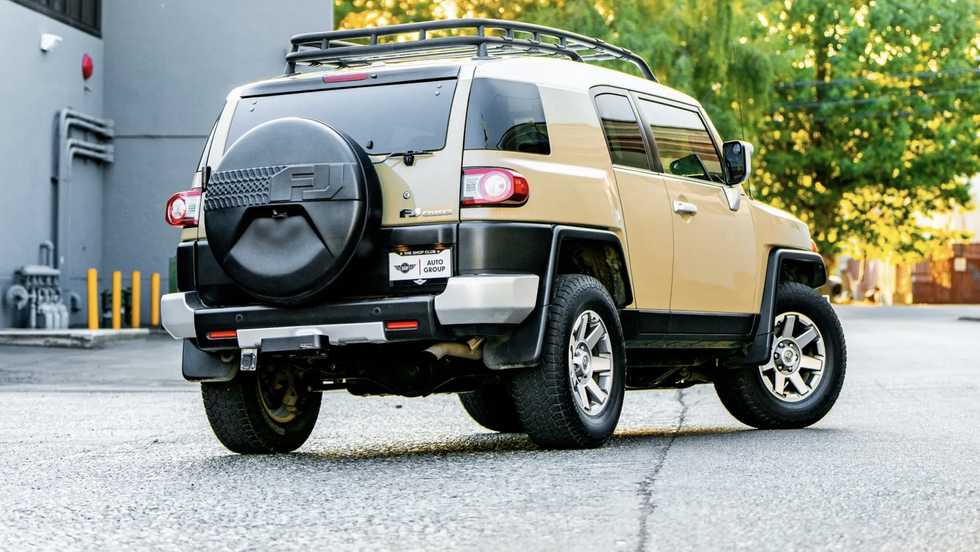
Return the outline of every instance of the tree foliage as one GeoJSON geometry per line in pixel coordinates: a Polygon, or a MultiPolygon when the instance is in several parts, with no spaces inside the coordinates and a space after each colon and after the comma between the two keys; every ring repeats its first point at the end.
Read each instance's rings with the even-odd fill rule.
{"type": "Polygon", "coordinates": [[[756,138],[760,153],[754,180],[761,199],[790,210],[809,224],[820,249],[826,256],[845,251],[860,256],[880,257],[893,254],[910,261],[958,235],[919,224],[921,216],[969,205],[970,197],[966,178],[979,172],[980,81],[977,74],[977,4],[966,1],[905,3],[880,1],[795,0],[766,6],[757,20],[775,67],[774,98],[770,113],[764,115],[756,138]]]}
{"type": "Polygon", "coordinates": [[[843,252],[860,257],[888,257],[913,261],[964,235],[923,224],[926,218],[971,206],[968,179],[980,171],[980,37],[980,0],[782,0],[353,0],[336,2],[337,29],[456,17],[488,17],[527,21],[566,29],[621,45],[643,56],[663,83],[686,92],[702,103],[725,140],[744,137],[757,145],[752,185],[758,199],[790,211],[808,224],[822,254],[829,258],[843,252]]]}

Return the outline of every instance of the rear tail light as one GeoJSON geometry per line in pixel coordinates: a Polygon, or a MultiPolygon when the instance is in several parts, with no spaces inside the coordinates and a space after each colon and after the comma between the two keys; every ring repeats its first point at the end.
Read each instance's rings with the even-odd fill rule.
{"type": "Polygon", "coordinates": [[[527,180],[518,173],[506,169],[494,168],[486,168],[482,169],[464,169],[462,180],[462,206],[490,205],[499,206],[518,206],[526,203],[529,195],[529,186],[527,180]]]}
{"type": "Polygon", "coordinates": [[[193,190],[175,194],[168,200],[166,208],[166,222],[172,226],[179,227],[195,226],[198,225],[201,200],[201,190],[193,190]]]}
{"type": "Polygon", "coordinates": [[[386,323],[386,330],[413,330],[418,329],[419,325],[418,321],[390,321],[386,323]]]}
{"type": "Polygon", "coordinates": [[[348,82],[366,80],[368,77],[368,73],[358,73],[356,74],[343,74],[322,76],[322,82],[327,83],[348,82]]]}

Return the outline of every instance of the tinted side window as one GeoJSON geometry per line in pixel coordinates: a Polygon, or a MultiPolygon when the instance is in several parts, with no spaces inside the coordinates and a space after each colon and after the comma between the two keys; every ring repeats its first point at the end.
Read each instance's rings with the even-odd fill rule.
{"type": "Polygon", "coordinates": [[[466,121],[464,148],[470,150],[498,150],[547,155],[551,153],[547,126],[538,88],[534,84],[487,79],[475,79],[472,86],[466,121]]]}
{"type": "Polygon", "coordinates": [[[649,123],[657,145],[665,173],[683,176],[707,179],[717,182],[724,182],[722,166],[716,150],[704,123],[696,112],[644,100],[640,100],[639,109],[649,123]]]}
{"type": "Polygon", "coordinates": [[[603,127],[613,164],[629,166],[649,170],[649,163],[643,141],[640,127],[630,103],[626,97],[614,94],[602,94],[595,97],[596,105],[603,127]]]}

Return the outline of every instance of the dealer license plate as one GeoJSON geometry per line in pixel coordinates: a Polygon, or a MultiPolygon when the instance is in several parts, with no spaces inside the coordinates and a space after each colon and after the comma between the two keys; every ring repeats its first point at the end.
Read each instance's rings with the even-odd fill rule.
{"type": "Polygon", "coordinates": [[[430,249],[419,249],[393,252],[389,253],[389,281],[394,282],[400,282],[422,284],[434,280],[443,280],[449,278],[452,272],[452,250],[448,248],[438,249],[432,248],[430,249]]]}

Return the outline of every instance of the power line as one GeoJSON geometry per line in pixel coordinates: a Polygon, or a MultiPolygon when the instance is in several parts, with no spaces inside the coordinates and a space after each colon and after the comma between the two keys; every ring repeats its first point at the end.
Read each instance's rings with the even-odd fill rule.
{"type": "MultiPolygon", "coordinates": [[[[793,102],[775,105],[774,108],[779,109],[802,109],[817,108],[826,106],[843,105],[856,105],[886,101],[899,101],[899,98],[895,98],[891,96],[880,96],[882,97],[860,99],[806,102],[793,102]]],[[[971,88],[957,89],[952,90],[946,89],[936,89],[936,91],[926,92],[921,95],[911,94],[905,94],[899,97],[902,98],[924,100],[929,98],[970,93],[980,91],[980,87],[975,87],[971,88]]]]}
{"type": "Polygon", "coordinates": [[[941,77],[949,75],[963,74],[967,73],[976,74],[980,74],[980,69],[963,69],[959,70],[955,70],[928,72],[907,73],[869,77],[865,77],[834,79],[826,81],[807,81],[783,83],[776,83],[772,86],[777,89],[784,88],[792,88],[812,86],[824,86],[834,84],[841,84],[862,82],[887,79],[902,78],[941,77]]]}
{"type": "Polygon", "coordinates": [[[848,115],[824,117],[814,117],[813,122],[822,122],[831,120],[875,118],[892,117],[896,118],[901,117],[908,117],[913,115],[933,113],[940,111],[955,111],[955,109],[950,109],[935,108],[931,109],[910,110],[898,112],[882,112],[857,115],[848,115]]]}

